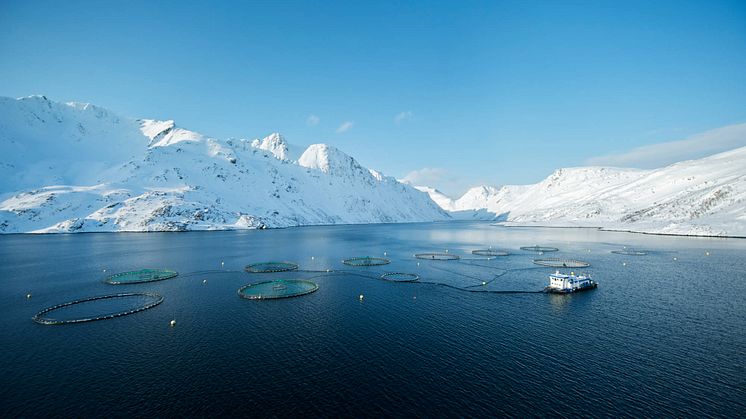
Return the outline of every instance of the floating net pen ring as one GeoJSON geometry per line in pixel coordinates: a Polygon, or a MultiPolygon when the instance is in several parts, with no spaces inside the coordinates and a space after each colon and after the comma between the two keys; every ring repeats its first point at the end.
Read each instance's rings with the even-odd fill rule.
{"type": "Polygon", "coordinates": [[[109,319],[120,317],[132,314],[152,308],[162,303],[164,299],[161,295],[154,293],[119,293],[121,294],[104,295],[80,299],[55,305],[42,310],[32,317],[32,320],[40,324],[49,325],[58,325],[78,323],[109,319]],[[109,299],[124,298],[127,297],[143,297],[150,298],[151,301],[133,309],[112,313],[108,313],[96,316],[72,319],[55,319],[46,316],[56,310],[71,306],[89,302],[109,299]]]}
{"type": "Polygon", "coordinates": [[[387,281],[398,282],[414,282],[420,279],[419,275],[410,273],[394,272],[386,273],[382,274],[380,278],[387,281]]]}
{"type": "Polygon", "coordinates": [[[250,264],[245,267],[245,271],[251,273],[267,273],[282,272],[293,271],[298,269],[298,264],[291,262],[261,262],[259,263],[250,264]]]}
{"type": "Polygon", "coordinates": [[[460,256],[448,253],[419,253],[414,255],[416,259],[433,260],[459,260],[460,256]]]}
{"type": "Polygon", "coordinates": [[[477,250],[472,250],[472,254],[480,256],[492,257],[503,256],[508,256],[509,254],[508,252],[504,251],[488,249],[479,249],[477,250]]]}
{"type": "Polygon", "coordinates": [[[551,267],[576,268],[582,268],[589,267],[590,263],[578,260],[570,259],[548,258],[544,258],[540,259],[534,259],[533,263],[537,265],[551,267]]]}
{"type": "Polygon", "coordinates": [[[540,246],[536,245],[534,246],[524,246],[520,247],[520,249],[525,251],[542,252],[555,252],[559,250],[558,248],[554,247],[540,246]]]}
{"type": "Polygon", "coordinates": [[[276,280],[274,281],[264,281],[245,285],[238,289],[238,295],[242,298],[253,300],[268,299],[276,299],[296,297],[312,293],[318,290],[319,286],[314,282],[306,280],[276,280]]]}
{"type": "Polygon", "coordinates": [[[391,261],[385,258],[371,257],[365,256],[367,257],[355,257],[344,259],[342,262],[347,265],[354,266],[377,266],[389,264],[391,261]]]}
{"type": "Polygon", "coordinates": [[[141,269],[139,270],[123,272],[107,276],[103,282],[114,285],[133,284],[151,282],[164,280],[176,277],[178,272],[166,269],[141,269]]]}
{"type": "Polygon", "coordinates": [[[649,253],[645,251],[634,250],[630,250],[624,249],[626,250],[612,250],[611,253],[616,254],[624,255],[641,256],[646,255],[649,253]]]}

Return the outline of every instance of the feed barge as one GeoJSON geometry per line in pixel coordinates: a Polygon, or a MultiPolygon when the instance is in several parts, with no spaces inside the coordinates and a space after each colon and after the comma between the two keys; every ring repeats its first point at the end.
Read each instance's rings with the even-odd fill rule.
{"type": "Polygon", "coordinates": [[[563,294],[572,293],[589,290],[597,288],[598,284],[591,279],[590,275],[585,274],[577,275],[577,277],[573,271],[568,275],[557,271],[553,274],[549,275],[550,283],[545,289],[545,292],[563,294]]]}

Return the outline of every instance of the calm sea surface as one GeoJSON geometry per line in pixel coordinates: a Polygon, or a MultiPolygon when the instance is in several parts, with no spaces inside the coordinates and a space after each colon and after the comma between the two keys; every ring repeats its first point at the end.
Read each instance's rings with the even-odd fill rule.
{"type": "MultiPolygon", "coordinates": [[[[746,240],[662,237],[579,229],[505,228],[483,223],[455,223],[341,226],[238,232],[0,236],[0,417],[235,416],[479,416],[705,416],[742,417],[746,409],[746,240]],[[128,316],[82,324],[51,326],[36,324],[30,317],[46,307],[78,298],[126,292],[156,292],[166,299],[157,307],[128,316]],[[588,261],[599,289],[567,296],[538,293],[499,293],[503,291],[541,291],[553,269],[533,266],[533,257],[573,258],[588,261]],[[315,293],[285,300],[255,301],[239,298],[238,288],[253,281],[310,278],[320,286],[315,293]],[[133,285],[109,285],[101,282],[107,274],[147,267],[176,269],[181,275],[171,280],[133,285]],[[296,261],[305,272],[251,274],[241,271],[249,262],[296,261]],[[385,256],[392,264],[375,267],[349,267],[340,261],[348,256],[385,256]],[[417,273],[425,283],[396,283],[373,279],[385,272],[417,273]],[[458,261],[415,260],[414,252],[446,251],[464,258],[458,261]],[[486,260],[471,255],[471,250],[490,247],[509,250],[512,255],[486,260]],[[561,251],[539,255],[517,248],[535,244],[558,247],[561,251]],[[624,246],[650,251],[645,257],[611,254],[624,246]]],[[[137,307],[144,299],[135,298],[79,305],[53,313],[59,318],[96,315],[137,307]]]]}

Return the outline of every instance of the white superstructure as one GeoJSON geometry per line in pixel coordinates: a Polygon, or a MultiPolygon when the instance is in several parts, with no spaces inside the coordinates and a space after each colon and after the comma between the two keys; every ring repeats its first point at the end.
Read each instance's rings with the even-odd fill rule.
{"type": "Polygon", "coordinates": [[[596,285],[589,275],[583,274],[576,276],[574,272],[568,275],[556,271],[555,273],[550,275],[550,283],[547,288],[548,291],[555,292],[568,293],[590,288],[595,288],[596,285]]]}

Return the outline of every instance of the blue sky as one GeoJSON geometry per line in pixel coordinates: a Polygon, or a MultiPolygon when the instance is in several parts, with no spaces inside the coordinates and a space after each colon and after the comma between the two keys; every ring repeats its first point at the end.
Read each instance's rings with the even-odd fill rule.
{"type": "MultiPolygon", "coordinates": [[[[44,94],[55,100],[92,102],[131,117],[175,119],[180,126],[218,137],[261,137],[279,131],[294,144],[329,143],[356,157],[363,164],[400,178],[406,176],[456,195],[472,184],[530,183],[540,180],[557,167],[616,162],[607,157],[642,149],[654,144],[686,139],[712,129],[746,122],[746,2],[705,1],[453,2],[284,2],[242,3],[102,1],[36,2],[0,0],[0,96],[44,94]]],[[[650,166],[667,161],[647,158],[646,162],[619,160],[624,165],[650,166]]]]}

